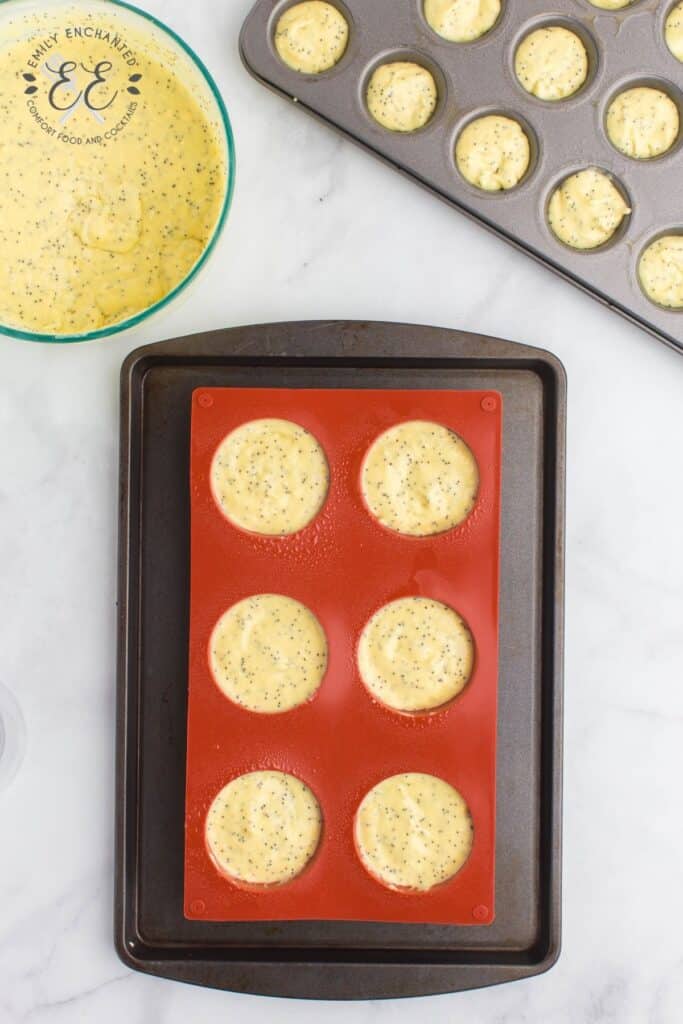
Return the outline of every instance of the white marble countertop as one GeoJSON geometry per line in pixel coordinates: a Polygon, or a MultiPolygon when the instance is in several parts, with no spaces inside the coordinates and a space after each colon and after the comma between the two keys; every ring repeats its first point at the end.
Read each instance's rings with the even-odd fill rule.
{"type": "Polygon", "coordinates": [[[29,1021],[168,1024],[236,1020],[243,1024],[277,1021],[416,1021],[426,1014],[435,1022],[577,1024],[598,1022],[678,1024],[683,1003],[681,752],[683,748],[683,360],[257,85],[241,68],[235,42],[250,0],[147,0],[146,5],[186,38],[213,70],[231,113],[238,149],[238,180],[233,210],[218,250],[187,301],[137,333],[90,344],[54,347],[0,339],[0,682],[16,696],[26,723],[26,757],[13,781],[0,795],[0,1024],[29,1021]],[[187,987],[131,973],[118,962],[112,943],[115,536],[119,365],[127,352],[140,344],[201,330],[261,321],[320,317],[384,319],[460,327],[549,348],[563,359],[569,376],[564,924],[564,950],[558,965],[544,977],[489,990],[406,1002],[325,1005],[269,1000],[187,987]]]}

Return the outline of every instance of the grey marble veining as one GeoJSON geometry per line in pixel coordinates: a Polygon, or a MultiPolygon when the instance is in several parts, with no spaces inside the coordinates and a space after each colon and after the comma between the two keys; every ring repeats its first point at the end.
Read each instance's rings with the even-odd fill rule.
{"type": "Polygon", "coordinates": [[[437,1024],[679,1024],[683,997],[680,777],[683,745],[683,472],[683,360],[260,88],[241,68],[235,42],[250,1],[150,0],[145,4],[186,38],[214,72],[233,119],[239,161],[235,200],[226,231],[206,271],[183,302],[135,333],[85,345],[53,347],[0,339],[0,682],[14,693],[26,723],[25,761],[0,797],[0,1024],[36,1021],[161,1024],[276,1021],[413,1022],[426,1015],[437,1024]],[[118,370],[125,353],[143,342],[239,323],[311,317],[345,317],[415,321],[484,332],[550,348],[562,358],[569,373],[569,401],[564,952],[556,969],[539,979],[484,991],[396,1003],[314,1005],[204,991],[128,973],[112,949],[114,633],[118,370]]]}

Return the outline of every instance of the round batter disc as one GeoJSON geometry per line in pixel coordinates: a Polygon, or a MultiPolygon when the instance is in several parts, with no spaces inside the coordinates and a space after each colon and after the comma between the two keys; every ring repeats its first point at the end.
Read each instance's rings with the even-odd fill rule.
{"type": "Polygon", "coordinates": [[[592,6],[605,10],[619,10],[631,5],[635,0],[589,0],[592,6]]]}
{"type": "Polygon", "coordinates": [[[219,869],[236,881],[253,885],[271,886],[284,884],[299,875],[316,852],[322,831],[322,815],[317,799],[309,787],[296,777],[279,771],[265,770],[251,772],[235,778],[220,791],[211,805],[206,820],[205,837],[208,850],[219,869]]]}
{"type": "Polygon", "coordinates": [[[379,609],[366,624],[361,635],[357,654],[359,670],[364,684],[373,696],[392,709],[405,712],[429,711],[442,706],[460,693],[470,678],[474,660],[474,646],[471,634],[461,617],[449,606],[433,599],[422,597],[408,597],[393,601],[379,609]]]}
{"type": "Polygon", "coordinates": [[[641,284],[648,297],[655,303],[673,309],[683,309],[683,235],[665,235],[656,240],[645,249],[639,261],[638,273],[641,284]]]}
{"type": "Polygon", "coordinates": [[[453,42],[467,42],[475,40],[487,33],[494,26],[500,14],[502,0],[424,0],[424,16],[431,28],[444,39],[453,42]]]}
{"type": "Polygon", "coordinates": [[[457,434],[440,424],[428,421],[408,421],[391,428],[377,438],[366,454],[361,473],[362,492],[369,510],[380,523],[396,532],[413,536],[427,536],[446,531],[463,522],[474,506],[478,490],[479,476],[477,463],[469,447],[457,434]]]}
{"type": "Polygon", "coordinates": [[[521,42],[515,54],[515,73],[520,83],[525,90],[543,100],[550,101],[562,100],[576,93],[586,81],[589,66],[586,48],[578,35],[561,26],[548,26],[530,32],[521,42]]]}
{"type": "Polygon", "coordinates": [[[315,615],[304,605],[292,598],[274,594],[259,594],[244,599],[227,610],[218,621],[212,633],[209,650],[210,667],[216,684],[229,699],[251,711],[272,714],[287,712],[311,699],[321,683],[327,667],[328,646],[324,630],[315,615]]]}
{"type": "Polygon", "coordinates": [[[667,17],[665,25],[665,41],[673,56],[678,60],[683,62],[683,2],[680,2],[672,9],[667,17]]]}
{"type": "Polygon", "coordinates": [[[506,190],[515,187],[525,175],[530,163],[530,149],[528,137],[518,122],[502,115],[488,115],[469,122],[458,137],[455,152],[457,167],[464,178],[477,188],[488,191],[506,190]]]}
{"type": "Polygon", "coordinates": [[[274,39],[276,49],[282,61],[294,70],[306,74],[317,74],[330,69],[340,61],[346,51],[349,35],[349,28],[346,19],[336,7],[322,0],[306,0],[290,7],[282,14],[277,23],[274,39]]]}
{"type": "Polygon", "coordinates": [[[329,471],[324,452],[317,440],[304,428],[290,421],[279,419],[259,419],[243,424],[225,438],[215,453],[211,469],[211,485],[214,498],[226,517],[236,525],[251,532],[274,536],[290,535],[303,529],[315,518],[325,501],[329,484],[329,471]]]}
{"type": "Polygon", "coordinates": [[[431,118],[436,108],[438,96],[436,84],[430,71],[414,62],[396,61],[381,65],[373,72],[367,88],[366,99],[368,111],[377,122],[390,131],[410,133],[424,126],[431,118]]]}
{"type": "Polygon", "coordinates": [[[551,197],[548,207],[548,222],[553,232],[562,242],[576,249],[585,250],[596,248],[609,240],[618,228],[626,215],[631,212],[621,193],[606,174],[594,168],[589,168],[569,176],[560,184],[551,197]]]}
{"type": "Polygon", "coordinates": [[[615,147],[627,156],[638,159],[648,159],[661,155],[671,148],[677,140],[680,126],[678,108],[671,98],[663,91],[652,87],[635,87],[618,94],[610,105],[606,117],[606,128],[609,139],[615,147]]]}
{"type": "Polygon", "coordinates": [[[472,849],[474,835],[472,821],[466,802],[454,787],[436,776],[422,773],[403,773],[385,779],[368,792],[357,810],[354,825],[356,847],[362,863],[372,876],[390,888],[426,891],[452,878],[466,862],[472,849]]]}

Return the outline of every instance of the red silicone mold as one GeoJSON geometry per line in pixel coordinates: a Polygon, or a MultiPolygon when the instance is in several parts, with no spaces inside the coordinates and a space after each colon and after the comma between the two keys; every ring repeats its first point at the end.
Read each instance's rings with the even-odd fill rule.
{"type": "Polygon", "coordinates": [[[485,925],[494,919],[495,786],[501,430],[502,398],[497,392],[203,388],[193,393],[191,437],[191,591],[184,901],[186,918],[219,921],[323,919],[485,925]],[[315,613],[327,635],[330,656],[324,681],[312,700],[290,712],[267,716],[242,709],[223,695],[210,674],[208,642],[217,619],[235,602],[257,593],[280,593],[300,600],[315,613]],[[474,824],[474,845],[468,861],[454,878],[424,893],[393,891],[371,878],[356,855],[353,833],[354,813],[366,792],[385,777],[410,770],[435,774],[455,786],[469,804],[474,824]],[[330,490],[319,516],[301,532],[282,539],[253,535],[233,526],[218,509],[210,490],[210,467],[215,450],[224,437],[243,422],[266,417],[288,418],[309,430],[323,446],[330,466],[330,490]],[[414,419],[434,420],[456,431],[471,448],[479,464],[480,484],[476,505],[466,521],[451,531],[424,539],[401,536],[380,526],[365,508],[360,489],[360,469],[366,450],[379,434],[397,423],[414,419]],[[323,835],[315,857],[299,876],[285,885],[260,889],[240,887],[220,872],[207,852],[204,836],[205,819],[212,800],[228,780],[261,767],[287,771],[304,780],[316,794],[324,817],[323,835]],[[469,624],[476,646],[475,666],[468,685],[454,701],[436,712],[414,715],[395,713],[372,699],[359,677],[354,653],[362,628],[375,610],[393,599],[417,594],[451,605],[469,624]]]}

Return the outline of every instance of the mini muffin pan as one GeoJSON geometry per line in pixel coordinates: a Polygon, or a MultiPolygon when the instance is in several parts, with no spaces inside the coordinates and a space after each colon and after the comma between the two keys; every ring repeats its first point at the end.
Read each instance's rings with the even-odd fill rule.
{"type": "Polygon", "coordinates": [[[263,389],[255,388],[199,388],[193,394],[191,440],[191,600],[186,813],[185,910],[187,918],[211,920],[268,920],[327,919],[485,925],[494,919],[495,769],[501,396],[496,391],[263,389]],[[474,824],[474,845],[466,863],[453,878],[425,892],[394,891],[373,879],[362,865],[354,847],[352,820],[364,795],[384,778],[404,772],[427,772],[450,782],[466,800],[474,824]],[[225,610],[249,596],[268,593],[292,597],[314,613],[327,635],[329,664],[319,689],[307,703],[284,713],[263,715],[228,700],[212,677],[209,662],[210,633],[225,610]],[[307,429],[323,447],[331,474],[327,498],[316,519],[292,536],[272,537],[245,532],[226,520],[210,490],[212,458],[224,437],[247,422],[268,418],[289,420],[307,429]],[[249,890],[220,873],[205,848],[205,821],[213,797],[235,776],[258,769],[278,769],[302,779],[316,795],[323,814],[322,837],[314,858],[300,874],[286,884],[249,890]],[[381,526],[363,504],[360,467],[370,446],[386,429],[410,420],[427,420],[447,426],[466,442],[480,467],[476,505],[459,527],[425,538],[404,536],[381,526]],[[360,679],[355,653],[362,629],[376,611],[393,600],[412,596],[432,598],[454,608],[469,626],[475,649],[475,666],[465,689],[443,708],[421,714],[398,713],[374,701],[360,679]]]}
{"type": "Polygon", "coordinates": [[[125,964],[147,973],[240,991],[321,998],[372,998],[450,991],[535,975],[553,965],[559,950],[564,456],[565,382],[559,361],[537,349],[445,329],[359,322],[311,322],[236,328],[149,346],[129,355],[122,370],[116,888],[116,946],[125,964]],[[264,538],[239,532],[217,513],[206,487],[210,454],[229,425],[264,412],[304,417],[331,459],[332,489],[319,518],[295,538],[264,538]],[[277,589],[308,601],[327,629],[330,651],[330,671],[310,704],[266,719],[230,705],[208,674],[206,644],[214,620],[236,596],[277,589]],[[470,861],[438,894],[390,892],[366,874],[355,855],[350,825],[361,796],[378,779],[403,768],[441,774],[467,797],[478,834],[470,861]],[[370,439],[396,417],[428,414],[459,428],[479,459],[483,488],[471,517],[449,535],[426,539],[398,537],[371,521],[355,485],[361,457],[370,439]],[[374,704],[357,677],[352,651],[358,632],[377,603],[415,589],[451,600],[472,628],[479,659],[470,682],[450,706],[433,715],[404,716],[374,704]],[[208,802],[228,778],[255,767],[291,768],[313,787],[325,814],[323,844],[304,874],[275,892],[238,893],[207,857],[202,839],[208,802]],[[480,729],[481,752],[463,727],[467,720],[480,729]],[[335,578],[321,579],[320,567],[335,564],[335,578]],[[496,560],[497,503],[500,498],[500,544],[496,560]],[[324,875],[331,894],[315,888],[324,875]],[[496,647],[496,593],[500,604],[496,647]],[[318,537],[322,552],[309,551],[318,537]]]}
{"type": "Polygon", "coordinates": [[[605,133],[606,110],[617,92],[638,85],[654,85],[668,94],[678,107],[683,129],[683,67],[664,42],[664,25],[673,0],[637,0],[620,11],[603,11],[584,0],[504,2],[501,15],[490,32],[472,43],[451,43],[438,36],[423,19],[422,0],[332,0],[351,24],[348,49],[339,64],[323,74],[308,76],[288,68],[279,58],[272,42],[277,19],[294,0],[258,0],[244,24],[239,45],[246,68],[259,80],[342,132],[485,226],[674,348],[683,350],[683,310],[664,309],[647,298],[638,282],[637,263],[644,249],[661,234],[682,232],[680,160],[681,135],[670,151],[653,160],[633,160],[616,150],[605,133]],[[559,242],[547,225],[546,210],[551,193],[566,176],[591,165],[608,173],[633,209],[608,243],[594,250],[576,251],[559,242]],[[454,150],[460,131],[471,119],[495,112],[517,119],[529,136],[532,163],[516,189],[488,194],[465,182],[455,165],[454,150]],[[550,102],[537,99],[522,88],[514,73],[514,54],[519,43],[530,30],[547,25],[564,25],[583,39],[590,68],[584,87],[566,100],[550,102]],[[365,92],[369,75],[382,62],[394,60],[413,60],[432,71],[440,94],[437,109],[427,126],[411,134],[394,133],[381,128],[366,111],[365,92]]]}

